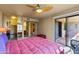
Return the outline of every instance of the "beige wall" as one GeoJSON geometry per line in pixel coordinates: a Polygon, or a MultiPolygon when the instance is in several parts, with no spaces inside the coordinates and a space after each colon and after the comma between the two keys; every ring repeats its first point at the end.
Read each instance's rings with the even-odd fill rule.
{"type": "Polygon", "coordinates": [[[0,12],[0,27],[2,27],[2,12],[0,12]]]}
{"type": "Polygon", "coordinates": [[[54,40],[55,38],[55,33],[54,35],[55,31],[54,32],[55,28],[55,19],[54,21],[52,17],[50,18],[51,17],[48,18],[40,19],[38,25],[38,34],[45,34],[46,35],[48,39],[54,40]]]}

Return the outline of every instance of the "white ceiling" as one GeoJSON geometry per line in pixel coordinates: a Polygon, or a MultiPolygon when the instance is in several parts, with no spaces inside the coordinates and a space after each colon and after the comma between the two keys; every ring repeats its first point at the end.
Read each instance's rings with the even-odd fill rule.
{"type": "MultiPolygon", "coordinates": [[[[34,13],[33,9],[28,7],[24,4],[13,4],[15,5],[11,4],[0,4],[0,10],[4,12],[4,13],[11,14],[9,13],[14,14],[24,16],[37,17],[38,18],[45,17],[49,16],[54,15],[63,11],[65,11],[76,7],[79,6],[79,5],[75,4],[52,4],[53,7],[52,10],[51,10],[47,12],[45,12],[39,15],[34,14],[34,13]]],[[[41,6],[45,6],[45,3],[44,5],[42,4],[41,6]]]]}

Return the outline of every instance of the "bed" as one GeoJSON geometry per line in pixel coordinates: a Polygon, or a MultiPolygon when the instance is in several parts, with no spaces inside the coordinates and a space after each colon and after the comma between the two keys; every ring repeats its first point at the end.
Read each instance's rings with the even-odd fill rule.
{"type": "Polygon", "coordinates": [[[15,40],[9,40],[8,42],[8,39],[6,35],[7,34],[2,33],[4,34],[0,35],[0,54],[63,54],[64,52],[64,50],[58,43],[52,42],[50,40],[39,37],[35,36],[35,37],[28,38],[24,38],[17,40],[13,39],[15,40]]]}

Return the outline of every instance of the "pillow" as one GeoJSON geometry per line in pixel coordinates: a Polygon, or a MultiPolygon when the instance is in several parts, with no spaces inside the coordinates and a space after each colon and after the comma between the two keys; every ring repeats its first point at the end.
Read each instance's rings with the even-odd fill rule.
{"type": "Polygon", "coordinates": [[[7,36],[5,33],[2,33],[1,37],[3,40],[5,44],[6,45],[8,41],[8,37],[7,36]]]}
{"type": "Polygon", "coordinates": [[[0,35],[0,55],[2,53],[6,53],[6,45],[8,41],[8,38],[5,33],[2,33],[2,35],[0,35]]]}
{"type": "Polygon", "coordinates": [[[4,54],[6,50],[6,47],[3,39],[0,35],[0,54],[4,54]]]}
{"type": "Polygon", "coordinates": [[[39,34],[36,36],[44,38],[45,39],[46,39],[46,35],[42,34],[39,34]]]}

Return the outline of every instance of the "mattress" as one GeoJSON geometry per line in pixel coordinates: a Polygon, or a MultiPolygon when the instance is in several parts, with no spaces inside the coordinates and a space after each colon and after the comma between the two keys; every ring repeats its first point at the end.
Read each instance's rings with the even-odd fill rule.
{"type": "Polygon", "coordinates": [[[7,48],[6,51],[7,54],[59,54],[64,53],[64,51],[62,47],[58,44],[50,41],[50,40],[39,37],[33,37],[31,38],[26,38],[19,40],[11,40],[7,43],[6,48],[7,48]]]}

